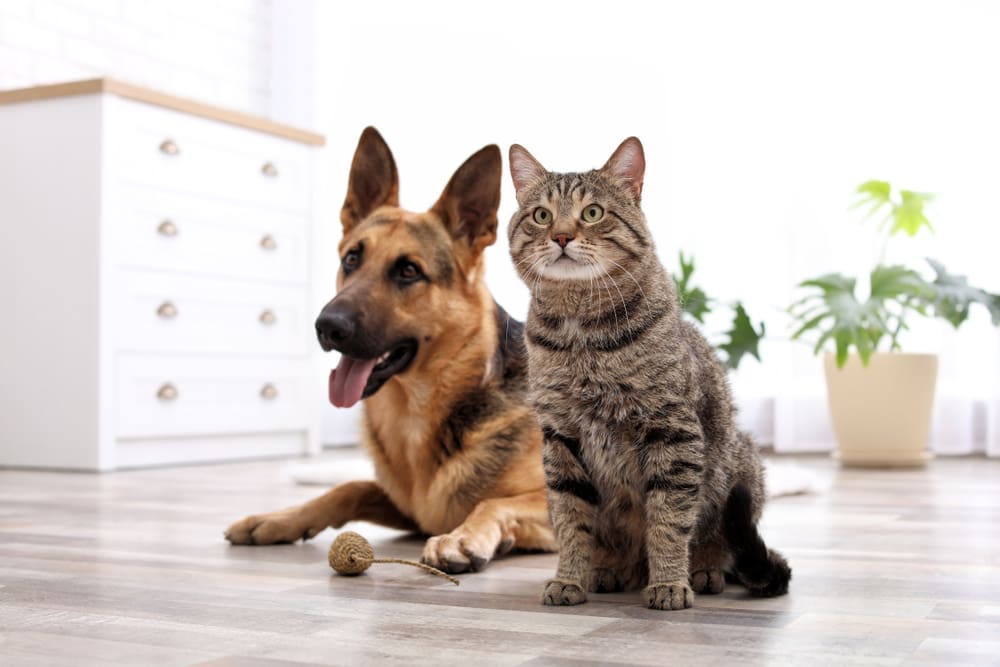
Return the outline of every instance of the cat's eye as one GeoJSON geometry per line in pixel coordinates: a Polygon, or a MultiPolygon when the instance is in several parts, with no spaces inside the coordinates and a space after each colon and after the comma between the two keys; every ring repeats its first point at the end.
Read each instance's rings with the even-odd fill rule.
{"type": "Polygon", "coordinates": [[[552,221],[552,213],[547,209],[543,207],[537,207],[533,213],[533,218],[535,222],[541,225],[549,225],[552,221]]]}
{"type": "Polygon", "coordinates": [[[599,221],[604,216],[604,209],[600,206],[596,204],[591,204],[584,208],[582,213],[582,217],[585,222],[591,223],[599,221]]]}

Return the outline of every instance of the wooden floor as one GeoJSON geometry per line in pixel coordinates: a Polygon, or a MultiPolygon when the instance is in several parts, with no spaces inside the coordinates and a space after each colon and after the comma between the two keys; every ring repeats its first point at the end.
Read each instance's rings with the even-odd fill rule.
{"type": "MultiPolygon", "coordinates": [[[[751,600],[735,585],[719,596],[699,596],[689,611],[661,612],[644,609],[637,593],[596,596],[578,608],[545,608],[538,603],[541,584],[555,570],[553,555],[519,555],[496,561],[484,573],[463,576],[460,587],[405,566],[383,565],[356,579],[330,575],[326,555],[334,534],[329,530],[308,544],[267,547],[232,547],[223,541],[222,528],[247,512],[281,507],[320,493],[317,487],[295,486],[282,473],[288,462],[262,462],[93,475],[0,471],[0,666],[192,665],[272,667],[296,665],[599,665],[957,665],[1000,664],[1000,462],[977,459],[938,459],[925,471],[845,471],[825,458],[796,459],[831,487],[821,494],[773,499],[764,517],[764,537],[787,555],[795,571],[788,597],[751,600]]],[[[420,540],[363,523],[350,526],[370,538],[380,555],[419,558],[420,540]]],[[[351,454],[342,462],[345,478],[364,466],[351,454]]]]}

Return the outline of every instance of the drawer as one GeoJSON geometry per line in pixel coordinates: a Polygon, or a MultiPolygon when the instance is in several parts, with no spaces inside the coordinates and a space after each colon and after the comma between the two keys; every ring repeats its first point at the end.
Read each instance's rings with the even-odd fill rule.
{"type": "Polygon", "coordinates": [[[136,186],[121,189],[112,198],[108,211],[115,265],[135,268],[165,270],[274,282],[304,284],[307,280],[308,252],[308,218],[284,211],[243,207],[136,186]]]}
{"type": "Polygon", "coordinates": [[[110,148],[112,155],[110,176],[123,182],[147,184],[176,191],[303,212],[310,208],[310,171],[311,151],[308,146],[270,135],[129,100],[115,99],[109,107],[110,148]]]}
{"type": "Polygon", "coordinates": [[[151,436],[123,438],[116,439],[115,460],[117,469],[137,468],[160,465],[203,463],[241,460],[268,457],[285,457],[300,456],[309,453],[309,434],[300,428],[290,432],[274,432],[169,436],[151,436]]]}
{"type": "Polygon", "coordinates": [[[306,287],[292,287],[243,281],[210,279],[169,272],[162,273],[119,269],[110,273],[113,284],[112,313],[114,348],[124,351],[177,352],[231,355],[258,354],[273,356],[298,356],[306,354],[308,345],[316,345],[313,322],[316,315],[307,311],[306,287]]]}
{"type": "Polygon", "coordinates": [[[121,438],[137,438],[301,430],[311,428],[307,407],[317,400],[313,394],[314,376],[306,362],[251,359],[207,359],[202,358],[120,354],[117,358],[116,437],[121,438]]]}

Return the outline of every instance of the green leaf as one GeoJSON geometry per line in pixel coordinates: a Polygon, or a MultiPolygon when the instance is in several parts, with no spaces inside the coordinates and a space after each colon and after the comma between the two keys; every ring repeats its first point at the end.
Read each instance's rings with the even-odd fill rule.
{"type": "Polygon", "coordinates": [[[801,327],[792,334],[791,339],[796,340],[800,338],[803,334],[812,329],[816,328],[823,319],[830,317],[829,312],[823,312],[802,324],[801,327]]]}
{"type": "Polygon", "coordinates": [[[682,311],[687,313],[700,323],[704,324],[704,316],[710,312],[709,299],[701,288],[694,288],[689,291],[681,302],[682,311]]]}
{"type": "Polygon", "coordinates": [[[844,366],[851,348],[856,349],[862,363],[866,365],[881,341],[888,338],[895,347],[898,332],[905,328],[904,318],[907,312],[933,295],[929,285],[919,274],[902,266],[877,266],[871,275],[871,295],[865,302],[860,301],[855,293],[856,279],[840,274],[829,274],[803,281],[799,286],[814,290],[788,310],[799,325],[791,338],[798,339],[809,333],[816,333],[818,338],[814,351],[817,355],[828,341],[833,341],[838,366],[844,366]]]}
{"type": "Polygon", "coordinates": [[[933,291],[930,285],[916,272],[901,265],[879,265],[871,272],[871,299],[881,302],[898,299],[902,297],[912,297],[916,299],[926,299],[933,296],[933,291]]]}
{"type": "Polygon", "coordinates": [[[679,251],[680,277],[674,274],[674,279],[682,312],[687,313],[697,321],[703,324],[705,315],[709,313],[711,309],[709,304],[711,300],[701,288],[689,286],[695,267],[693,257],[685,258],[683,251],[679,251]]]}
{"type": "Polygon", "coordinates": [[[876,208],[886,205],[891,202],[891,187],[889,183],[885,181],[875,180],[870,180],[861,184],[856,188],[857,200],[853,206],[855,207],[870,203],[876,208]]]}
{"type": "Polygon", "coordinates": [[[816,287],[823,291],[824,294],[853,293],[856,285],[856,279],[845,276],[841,274],[826,274],[817,278],[807,280],[800,283],[799,287],[816,287]]]}
{"type": "Polygon", "coordinates": [[[848,356],[851,339],[851,333],[847,330],[840,330],[835,333],[834,337],[836,349],[836,361],[838,368],[842,368],[845,364],[848,356]]]}
{"type": "Polygon", "coordinates": [[[763,321],[760,325],[760,330],[756,330],[742,303],[736,302],[734,306],[735,314],[731,329],[725,334],[729,340],[717,347],[727,353],[726,363],[729,368],[736,369],[744,356],[748,354],[760,361],[759,348],[759,343],[765,334],[765,326],[763,321]]]}
{"type": "Polygon", "coordinates": [[[683,285],[686,285],[689,278],[693,275],[694,269],[694,261],[693,256],[686,260],[683,250],[680,250],[678,254],[679,256],[679,262],[681,269],[683,285]]]}
{"type": "Polygon", "coordinates": [[[969,285],[966,276],[949,273],[942,263],[927,257],[927,261],[936,274],[934,281],[930,283],[927,298],[934,314],[947,320],[957,329],[968,317],[971,306],[978,303],[988,309],[993,325],[1000,325],[1000,295],[991,294],[980,288],[969,285]]]}
{"type": "Polygon", "coordinates": [[[826,342],[833,336],[833,329],[828,329],[822,333],[815,346],[813,352],[817,356],[821,351],[826,342]]]}
{"type": "Polygon", "coordinates": [[[865,221],[885,206],[892,206],[891,198],[891,187],[888,182],[876,180],[869,180],[859,185],[856,190],[858,197],[851,208],[857,208],[868,205],[868,210],[864,217],[865,221]]]}
{"type": "Polygon", "coordinates": [[[862,365],[867,366],[874,349],[869,333],[869,329],[863,327],[852,330],[852,341],[858,352],[862,365]]]}
{"type": "Polygon", "coordinates": [[[890,236],[902,231],[912,237],[916,235],[922,227],[926,227],[933,233],[933,227],[924,213],[924,206],[933,199],[932,194],[901,190],[900,194],[901,202],[893,208],[892,216],[893,224],[890,230],[890,236]]]}

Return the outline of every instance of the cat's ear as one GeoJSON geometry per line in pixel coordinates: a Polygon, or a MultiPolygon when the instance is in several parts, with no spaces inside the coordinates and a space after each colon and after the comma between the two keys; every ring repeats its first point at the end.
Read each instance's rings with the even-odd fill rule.
{"type": "Polygon", "coordinates": [[[393,156],[386,142],[374,127],[368,126],[361,134],[352,162],[349,179],[348,190],[340,215],[343,228],[345,234],[373,211],[381,206],[398,206],[398,174],[393,156]]]}
{"type": "Polygon", "coordinates": [[[640,140],[635,137],[628,137],[615,151],[601,170],[611,173],[617,180],[624,181],[637,202],[641,199],[645,166],[644,152],[640,140]]]}
{"type": "Polygon", "coordinates": [[[546,170],[525,148],[518,144],[513,144],[509,151],[509,166],[515,189],[519,197],[522,191],[545,176],[546,170]]]}
{"type": "Polygon", "coordinates": [[[499,146],[488,145],[469,157],[455,172],[437,202],[430,210],[441,218],[455,240],[468,248],[475,257],[496,240],[497,230],[497,211],[500,200],[502,161],[499,146]]]}

